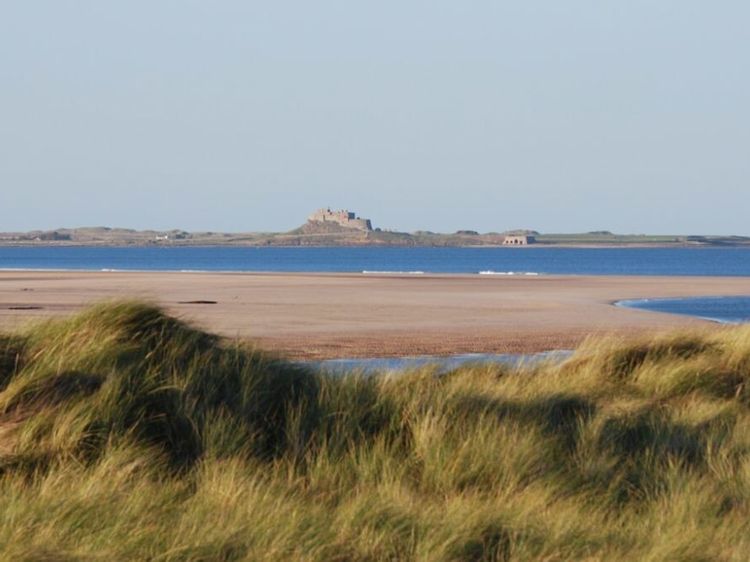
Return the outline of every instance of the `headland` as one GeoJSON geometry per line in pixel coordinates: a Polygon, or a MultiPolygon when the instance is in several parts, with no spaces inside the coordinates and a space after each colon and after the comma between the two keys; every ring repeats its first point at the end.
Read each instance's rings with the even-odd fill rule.
{"type": "Polygon", "coordinates": [[[750,246],[750,237],[717,235],[672,235],[618,234],[608,231],[597,231],[581,233],[543,233],[533,229],[506,229],[499,226],[498,231],[482,232],[467,228],[448,233],[444,233],[422,230],[410,232],[374,227],[371,219],[361,217],[349,210],[335,210],[323,208],[312,213],[306,222],[297,228],[283,232],[226,232],[174,230],[141,230],[105,227],[62,228],[24,232],[0,232],[0,246],[237,246],[260,247],[316,247],[379,246],[410,247],[456,247],[507,246],[531,248],[536,247],[691,247],[750,246]]]}

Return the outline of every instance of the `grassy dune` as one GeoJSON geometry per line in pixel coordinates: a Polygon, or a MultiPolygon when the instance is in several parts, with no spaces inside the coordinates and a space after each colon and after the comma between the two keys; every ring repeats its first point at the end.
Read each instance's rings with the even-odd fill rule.
{"type": "Polygon", "coordinates": [[[467,368],[439,377],[428,369],[393,377],[327,377],[307,372],[264,353],[202,333],[146,305],[127,303],[95,307],[76,317],[36,326],[22,333],[0,337],[0,557],[11,560],[748,560],[750,549],[750,330],[742,327],[713,334],[676,334],[644,342],[590,341],[567,363],[515,369],[500,366],[467,368]]]}

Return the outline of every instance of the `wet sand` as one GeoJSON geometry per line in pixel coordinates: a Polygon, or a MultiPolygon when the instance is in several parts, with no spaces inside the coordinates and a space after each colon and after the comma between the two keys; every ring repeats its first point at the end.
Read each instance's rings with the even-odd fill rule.
{"type": "Polygon", "coordinates": [[[750,278],[702,277],[610,277],[576,276],[505,277],[429,275],[421,276],[369,276],[353,274],[264,274],[120,272],[14,272],[0,272],[0,328],[8,329],[38,318],[73,313],[90,303],[123,298],[145,299],[165,307],[171,313],[221,335],[252,340],[260,346],[297,358],[361,357],[467,353],[524,353],[576,347],[588,334],[620,333],[632,334],[691,326],[718,329],[717,325],[696,319],[612,306],[619,299],[695,296],[750,295],[750,278]]]}

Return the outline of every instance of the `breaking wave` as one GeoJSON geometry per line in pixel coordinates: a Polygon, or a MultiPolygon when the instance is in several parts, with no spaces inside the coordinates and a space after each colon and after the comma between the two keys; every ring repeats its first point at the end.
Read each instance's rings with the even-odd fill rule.
{"type": "Polygon", "coordinates": [[[537,272],[517,272],[511,271],[499,272],[491,270],[487,270],[485,271],[481,271],[477,274],[482,275],[487,275],[510,276],[538,276],[541,274],[537,272]]]}
{"type": "Polygon", "coordinates": [[[390,271],[368,270],[363,270],[361,274],[368,275],[423,275],[426,273],[423,271],[390,271]]]}

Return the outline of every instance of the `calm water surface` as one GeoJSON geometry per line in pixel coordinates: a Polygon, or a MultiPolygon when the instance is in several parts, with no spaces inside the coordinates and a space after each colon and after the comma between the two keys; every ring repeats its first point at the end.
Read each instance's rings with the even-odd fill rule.
{"type": "Polygon", "coordinates": [[[647,299],[619,301],[617,305],[627,307],[666,313],[692,316],[727,324],[738,324],[750,322],[750,296],[733,296],[729,297],[715,296],[703,297],[659,299],[647,299]]]}
{"type": "Polygon", "coordinates": [[[273,272],[341,272],[375,274],[379,272],[448,273],[499,275],[515,274],[648,275],[750,276],[750,248],[507,248],[252,248],[230,247],[126,248],[76,247],[1,247],[0,252],[0,269],[125,270],[273,272]]]}
{"type": "Polygon", "coordinates": [[[545,361],[560,362],[572,356],[572,351],[553,351],[533,354],[464,354],[445,357],[433,356],[422,356],[391,358],[337,359],[302,363],[332,374],[345,374],[357,371],[367,374],[377,373],[400,372],[431,366],[435,366],[440,373],[448,372],[462,366],[471,365],[502,364],[515,366],[545,361]]]}

